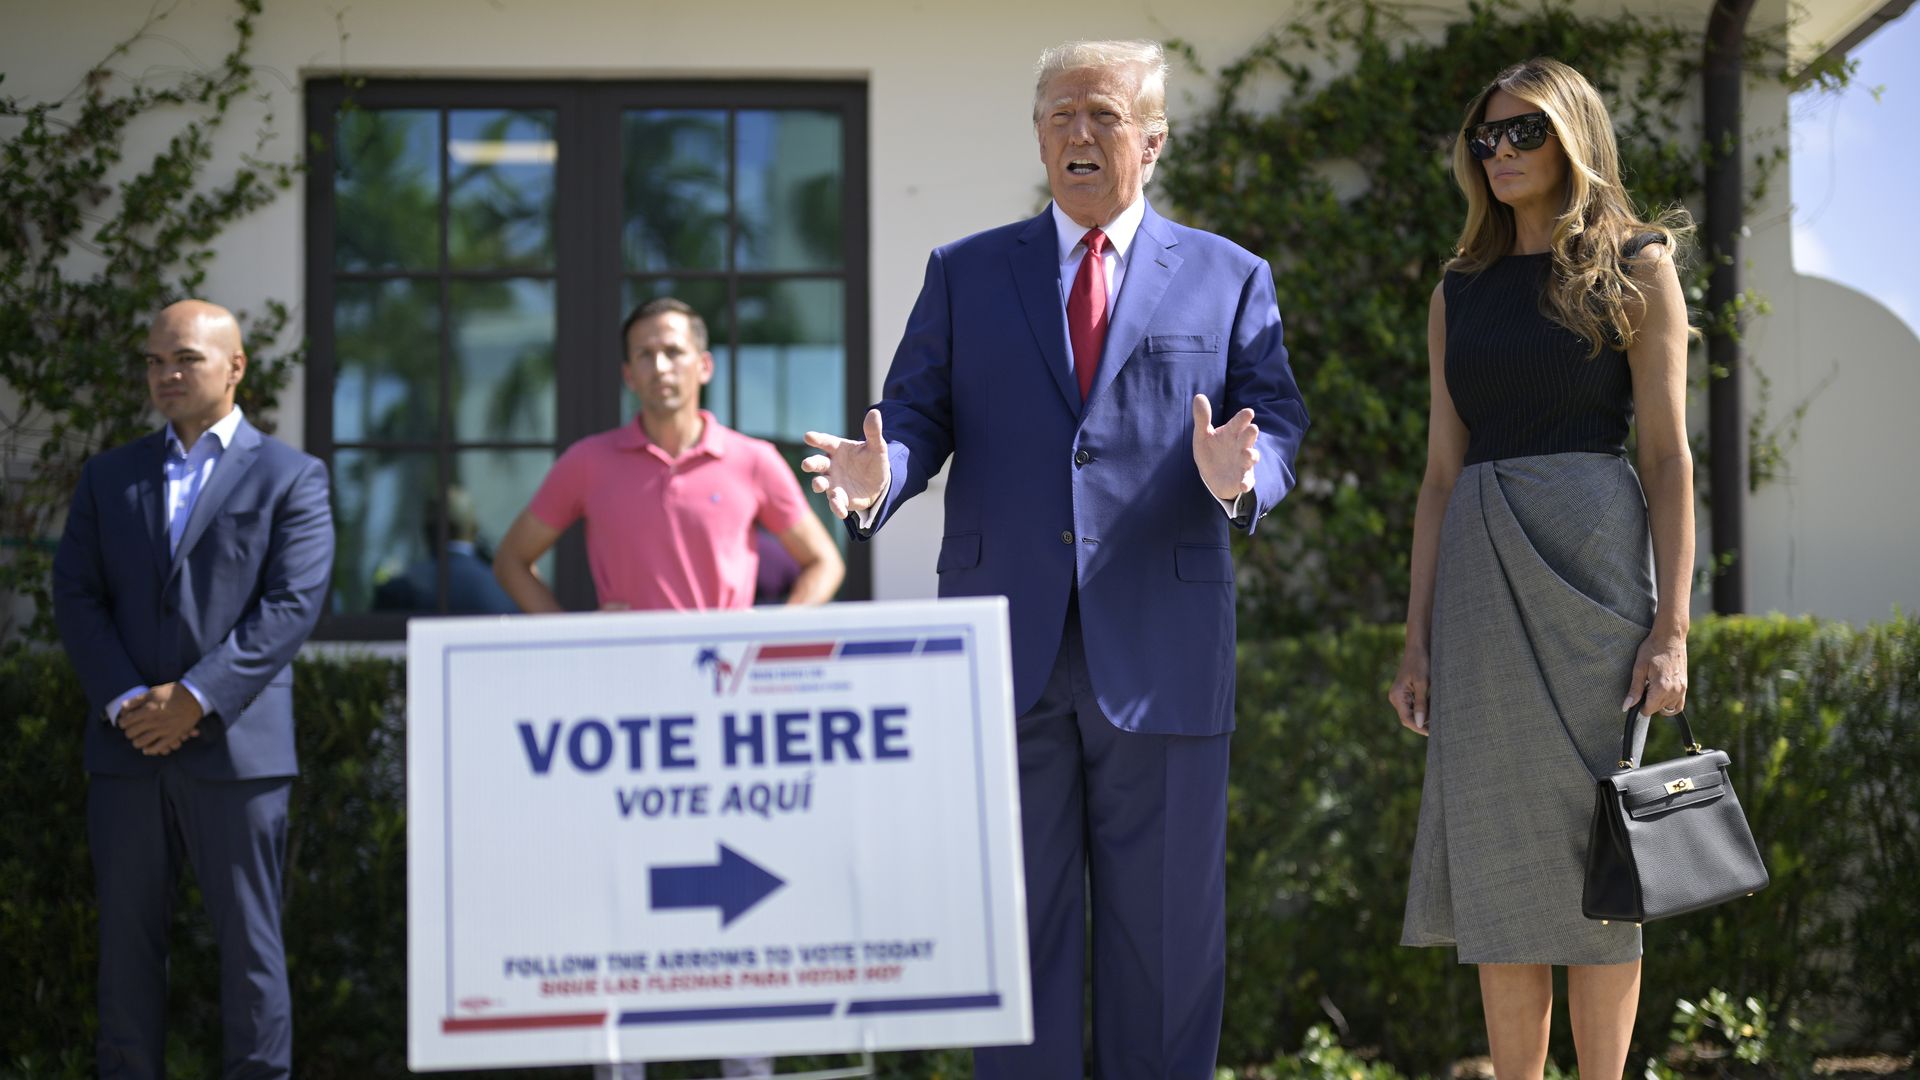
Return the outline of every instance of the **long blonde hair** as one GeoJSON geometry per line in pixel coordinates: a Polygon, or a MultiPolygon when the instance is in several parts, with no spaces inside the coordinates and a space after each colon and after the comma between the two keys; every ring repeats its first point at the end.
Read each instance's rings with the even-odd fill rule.
{"type": "Polygon", "coordinates": [[[1587,341],[1591,359],[1605,346],[1625,350],[1635,338],[1630,309],[1643,303],[1644,295],[1622,257],[1622,247],[1637,236],[1655,233],[1678,259],[1680,244],[1694,228],[1684,209],[1673,208],[1644,221],[1636,211],[1622,181],[1617,144],[1607,108],[1592,85],[1570,66],[1544,56],[1507,67],[1468,104],[1453,150],[1453,170],[1469,208],[1450,269],[1473,274],[1511,253],[1517,233],[1512,209],[1494,197],[1483,165],[1468,151],[1466,132],[1484,120],[1488,99],[1500,89],[1544,111],[1568,164],[1563,206],[1550,235],[1553,276],[1542,297],[1543,313],[1587,341]]]}

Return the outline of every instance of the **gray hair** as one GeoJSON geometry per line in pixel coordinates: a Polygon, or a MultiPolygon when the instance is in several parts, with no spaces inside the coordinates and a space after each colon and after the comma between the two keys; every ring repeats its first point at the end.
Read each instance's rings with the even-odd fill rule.
{"type": "MultiPolygon", "coordinates": [[[[1037,127],[1045,103],[1042,98],[1049,83],[1062,73],[1093,68],[1132,67],[1140,72],[1140,80],[1133,105],[1142,129],[1148,137],[1163,136],[1168,132],[1166,113],[1166,87],[1169,71],[1164,49],[1158,42],[1147,40],[1082,40],[1063,43],[1046,49],[1037,61],[1033,113],[1033,122],[1037,127]]],[[[1151,178],[1153,164],[1145,166],[1143,181],[1151,178]]]]}

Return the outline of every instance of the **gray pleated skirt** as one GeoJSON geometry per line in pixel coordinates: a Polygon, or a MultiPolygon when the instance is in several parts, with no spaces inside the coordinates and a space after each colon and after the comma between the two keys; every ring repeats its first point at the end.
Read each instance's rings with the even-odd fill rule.
{"type": "Polygon", "coordinates": [[[1461,471],[1442,525],[1432,619],[1428,757],[1401,944],[1415,946],[1456,945],[1461,963],[1604,964],[1629,962],[1641,954],[1638,926],[1587,920],[1580,911],[1595,778],[1615,771],[1625,716],[1620,709],[1638,649],[1650,630],[1656,600],[1645,500],[1637,478],[1625,459],[1606,454],[1566,453],[1478,463],[1461,471]]]}

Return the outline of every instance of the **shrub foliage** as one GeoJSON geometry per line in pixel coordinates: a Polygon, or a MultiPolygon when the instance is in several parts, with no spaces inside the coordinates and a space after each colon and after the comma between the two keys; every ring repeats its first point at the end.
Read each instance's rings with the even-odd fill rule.
{"type": "MultiPolygon", "coordinates": [[[[1648,928],[1639,1053],[1663,1051],[1677,1004],[1715,986],[1766,1001],[1780,1026],[1796,1018],[1842,1042],[1920,1039],[1920,942],[1920,919],[1909,900],[1920,884],[1913,848],[1920,768],[1920,620],[1903,619],[1867,628],[1781,619],[1705,620],[1694,629],[1694,712],[1702,739],[1732,753],[1739,791],[1774,877],[1760,896],[1648,928]]],[[[1400,649],[1398,630],[1364,628],[1244,645],[1229,808],[1229,993],[1221,1061],[1257,1064],[1320,1039],[1309,1030],[1321,1024],[1413,1076],[1483,1046],[1476,978],[1446,950],[1397,946],[1423,763],[1423,744],[1398,727],[1383,698],[1400,649]]],[[[405,877],[403,671],[398,662],[305,660],[295,668],[302,775],[294,790],[285,924],[302,1074],[322,1080],[405,1075],[405,877]]],[[[85,779],[78,760],[84,704],[63,656],[24,650],[0,661],[0,724],[12,751],[0,760],[0,950],[16,975],[0,984],[0,1075],[79,1077],[90,1073],[95,955],[93,890],[84,834],[85,779]]],[[[177,1075],[211,1075],[219,1058],[216,964],[202,909],[188,888],[176,914],[171,1054],[177,1075]]],[[[902,1080],[966,1076],[964,1054],[889,1055],[881,1075],[902,1080]]],[[[1649,753],[1677,753],[1677,737],[1663,733],[1649,753]]],[[[673,1065],[656,1070],[660,1077],[704,1075],[673,1065]]]]}
{"type": "MultiPolygon", "coordinates": [[[[1637,1046],[1649,1054],[1663,1048],[1676,1003],[1713,985],[1766,1000],[1780,1017],[1802,1017],[1847,1044],[1884,1037],[1910,1047],[1920,1035],[1920,997],[1894,992],[1920,978],[1920,915],[1901,898],[1920,886],[1920,866],[1912,847],[1920,812],[1913,794],[1920,747],[1898,736],[1920,720],[1920,623],[1911,618],[1863,628],[1776,617],[1704,620],[1693,627],[1690,718],[1703,742],[1730,752],[1737,789],[1773,877],[1759,896],[1649,927],[1637,1046]]],[[[1398,629],[1358,628],[1243,647],[1229,827],[1229,987],[1223,1061],[1263,1061],[1279,1048],[1297,1046],[1310,1024],[1336,1019],[1356,1045],[1373,1046],[1409,1071],[1428,1071],[1483,1045],[1476,971],[1456,964],[1452,951],[1397,946],[1424,765],[1423,745],[1398,725],[1384,699],[1402,647],[1398,629]]],[[[1649,742],[1652,759],[1680,753],[1677,734],[1661,728],[1649,742]]],[[[1556,1055],[1572,1061],[1564,1031],[1556,1055]]]]}
{"type": "MultiPolygon", "coordinates": [[[[114,66],[128,63],[135,46],[163,38],[169,7],[157,6],[141,27],[77,80],[77,89],[60,99],[0,98],[0,313],[0,379],[12,393],[0,409],[0,478],[12,486],[0,495],[0,602],[10,593],[32,599],[35,617],[26,627],[9,627],[0,607],[0,642],[16,630],[43,641],[53,638],[47,584],[56,532],[86,457],[152,430],[141,349],[147,320],[162,306],[199,293],[221,232],[289,189],[301,168],[300,158],[273,158],[273,116],[266,116],[251,152],[215,165],[215,145],[235,109],[261,93],[260,75],[248,59],[262,0],[237,0],[232,49],[218,63],[179,74],[128,77],[114,66]],[[128,160],[129,131],[178,116],[179,124],[151,158],[128,160]]],[[[272,411],[301,354],[271,348],[292,321],[285,305],[271,301],[257,317],[239,312],[249,364],[238,398],[255,424],[272,431],[272,411]]]]}

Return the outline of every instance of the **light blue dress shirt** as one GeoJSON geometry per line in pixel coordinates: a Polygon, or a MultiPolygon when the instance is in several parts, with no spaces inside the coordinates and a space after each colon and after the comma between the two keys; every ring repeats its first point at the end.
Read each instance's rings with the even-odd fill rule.
{"type": "MultiPolygon", "coordinates": [[[[242,419],[242,410],[236,406],[202,435],[188,451],[170,424],[165,428],[166,450],[163,465],[165,484],[165,514],[169,540],[169,556],[176,551],[200,493],[204,491],[242,419]]],[[[142,684],[118,696],[108,707],[109,720],[116,724],[122,707],[128,699],[145,693],[150,689],[142,684]]],[[[179,682],[199,703],[204,714],[208,708],[206,696],[183,677],[179,682]]]]}

